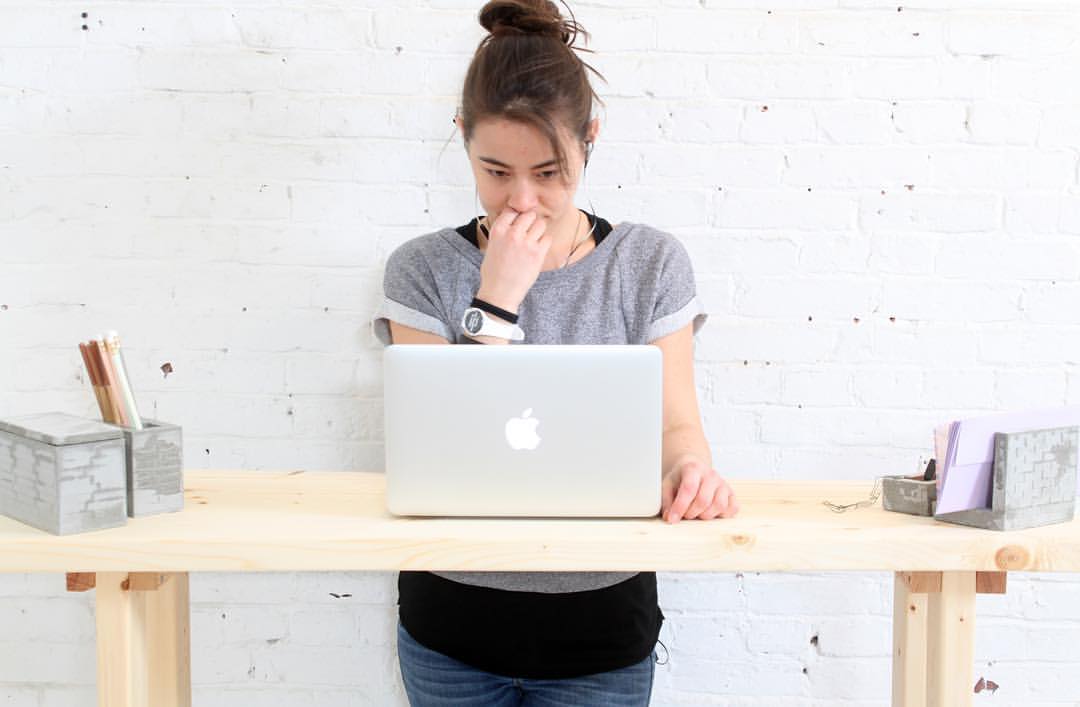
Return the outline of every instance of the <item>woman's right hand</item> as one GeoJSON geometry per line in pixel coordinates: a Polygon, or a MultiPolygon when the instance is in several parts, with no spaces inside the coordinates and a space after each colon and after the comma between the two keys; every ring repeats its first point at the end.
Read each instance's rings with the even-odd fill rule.
{"type": "Polygon", "coordinates": [[[477,298],[508,311],[515,313],[539,275],[546,256],[551,246],[551,237],[545,234],[547,222],[539,218],[534,211],[518,212],[507,207],[496,217],[489,230],[488,242],[481,268],[481,280],[477,298]]]}

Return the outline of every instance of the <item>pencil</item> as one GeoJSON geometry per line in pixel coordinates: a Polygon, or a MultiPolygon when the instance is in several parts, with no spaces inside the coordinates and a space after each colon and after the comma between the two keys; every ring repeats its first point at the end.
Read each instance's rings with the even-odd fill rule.
{"type": "Polygon", "coordinates": [[[120,402],[117,378],[104,344],[98,337],[92,343],[94,352],[99,366],[113,419],[112,423],[124,426],[129,426],[120,402]]]}
{"type": "Polygon", "coordinates": [[[125,364],[120,346],[119,334],[113,330],[106,334],[105,345],[112,365],[117,378],[119,397],[119,402],[128,421],[128,425],[136,430],[141,430],[142,426],[126,370],[125,364]]]}
{"type": "Polygon", "coordinates": [[[101,393],[102,411],[102,417],[105,422],[115,423],[115,419],[112,406],[108,396],[101,366],[93,340],[86,342],[87,354],[101,393]]]}
{"type": "Polygon", "coordinates": [[[92,388],[100,410],[103,419],[107,421],[108,416],[107,409],[107,405],[100,379],[97,373],[96,367],[92,360],[88,344],[80,342],[79,349],[91,383],[92,388]]]}
{"type": "Polygon", "coordinates": [[[115,412],[110,398],[105,379],[105,375],[99,353],[95,342],[92,338],[86,344],[89,357],[96,376],[101,389],[102,399],[104,406],[102,414],[103,420],[106,422],[116,424],[116,419],[115,412]]]}

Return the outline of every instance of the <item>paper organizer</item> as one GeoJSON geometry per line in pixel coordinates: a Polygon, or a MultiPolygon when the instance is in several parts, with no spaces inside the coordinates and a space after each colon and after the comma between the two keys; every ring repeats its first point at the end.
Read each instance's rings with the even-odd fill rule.
{"type": "Polygon", "coordinates": [[[144,429],[137,430],[56,412],[0,420],[0,513],[50,533],[64,535],[124,525],[128,518],[182,510],[183,505],[182,450],[182,429],[178,426],[143,418],[144,429]]]}
{"type": "Polygon", "coordinates": [[[883,482],[883,505],[885,509],[921,515],[933,515],[937,520],[995,530],[1014,530],[1070,521],[1074,516],[1077,491],[1078,449],[1080,445],[1080,426],[1064,427],[995,434],[990,494],[984,506],[936,514],[936,481],[905,477],[884,477],[883,482]]]}

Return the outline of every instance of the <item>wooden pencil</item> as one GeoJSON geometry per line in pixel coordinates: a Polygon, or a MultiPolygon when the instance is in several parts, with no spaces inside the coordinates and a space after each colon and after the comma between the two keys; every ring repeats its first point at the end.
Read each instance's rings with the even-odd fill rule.
{"type": "Polygon", "coordinates": [[[95,359],[99,366],[113,419],[114,424],[118,424],[122,426],[129,426],[120,400],[118,382],[103,341],[94,339],[92,349],[95,355],[95,359]]]}
{"type": "Polygon", "coordinates": [[[79,347],[88,376],[103,419],[107,422],[109,416],[108,407],[101,381],[91,356],[89,344],[80,342],[79,347]]]}
{"type": "Polygon", "coordinates": [[[120,347],[119,333],[111,331],[106,334],[104,341],[108,356],[117,380],[120,406],[123,410],[128,421],[128,426],[136,430],[142,430],[141,421],[130,385],[123,356],[120,347]]]}
{"type": "Polygon", "coordinates": [[[109,395],[105,378],[105,374],[95,341],[92,338],[87,344],[87,350],[101,389],[104,406],[103,417],[104,421],[115,424],[117,421],[115,414],[115,410],[109,395]]]}

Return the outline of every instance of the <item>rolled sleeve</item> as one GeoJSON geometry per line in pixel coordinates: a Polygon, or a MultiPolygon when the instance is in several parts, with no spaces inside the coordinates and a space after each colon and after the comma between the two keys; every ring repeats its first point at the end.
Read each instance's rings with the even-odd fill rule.
{"type": "Polygon", "coordinates": [[[647,335],[647,341],[651,342],[680,330],[688,324],[693,323],[693,334],[697,334],[707,321],[708,316],[699,298],[695,295],[685,305],[675,312],[661,317],[651,323],[647,335]]]}
{"type": "Polygon", "coordinates": [[[390,329],[390,321],[435,335],[440,336],[450,341],[455,340],[455,333],[440,319],[411,308],[385,297],[374,315],[372,324],[375,337],[384,345],[389,345],[393,343],[390,329]]]}
{"type": "Polygon", "coordinates": [[[454,341],[455,337],[452,324],[446,314],[442,293],[425,253],[425,247],[430,248],[430,236],[410,241],[398,247],[388,258],[384,274],[383,287],[383,298],[373,315],[372,324],[374,336],[386,346],[392,343],[390,321],[454,341]]]}

